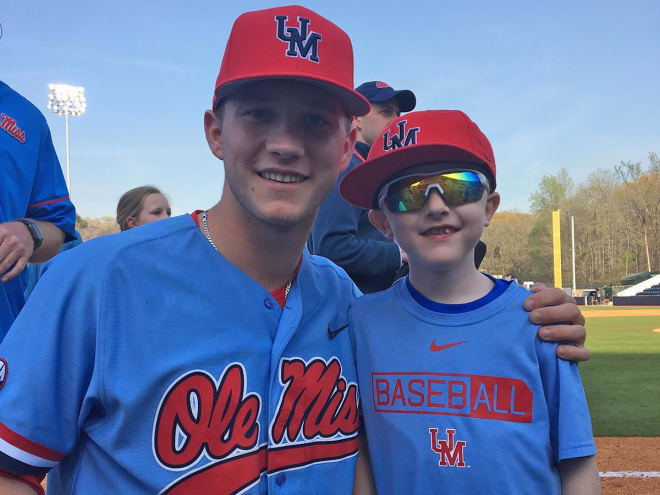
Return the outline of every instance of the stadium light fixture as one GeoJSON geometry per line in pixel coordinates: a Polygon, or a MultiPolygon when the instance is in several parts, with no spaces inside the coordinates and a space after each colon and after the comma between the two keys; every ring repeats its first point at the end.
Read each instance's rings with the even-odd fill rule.
{"type": "Polygon", "coordinates": [[[85,111],[87,105],[83,87],[63,84],[50,84],[49,86],[49,98],[48,107],[54,113],[65,116],[66,155],[66,181],[69,194],[71,194],[70,173],[69,132],[68,115],[81,116],[85,111]]]}

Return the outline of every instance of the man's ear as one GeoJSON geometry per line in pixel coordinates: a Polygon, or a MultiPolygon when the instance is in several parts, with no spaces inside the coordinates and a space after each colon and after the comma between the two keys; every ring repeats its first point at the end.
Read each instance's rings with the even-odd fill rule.
{"type": "Polygon", "coordinates": [[[346,137],[344,144],[344,148],[342,151],[341,162],[341,166],[338,173],[340,173],[346,169],[349,164],[353,154],[353,152],[357,138],[357,131],[354,125],[351,125],[346,137]]]}
{"type": "Polygon", "coordinates": [[[362,123],[362,116],[354,116],[352,119],[352,125],[360,132],[361,132],[363,127],[362,123]]]}
{"type": "Polygon", "coordinates": [[[389,238],[393,238],[393,233],[388,220],[382,209],[371,209],[368,215],[371,222],[385,237],[389,238]]]}
{"type": "Polygon", "coordinates": [[[485,227],[489,226],[490,222],[500,203],[500,196],[498,192],[494,192],[488,195],[486,206],[486,218],[484,224],[485,227]]]}
{"type": "Polygon", "coordinates": [[[209,147],[214,156],[223,161],[222,144],[222,127],[215,114],[212,110],[207,110],[204,115],[204,126],[206,138],[209,147]]]}

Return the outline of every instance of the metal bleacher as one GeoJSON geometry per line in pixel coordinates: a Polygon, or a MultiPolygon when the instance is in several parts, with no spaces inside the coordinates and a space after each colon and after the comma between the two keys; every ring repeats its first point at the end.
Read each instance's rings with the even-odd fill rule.
{"type": "Polygon", "coordinates": [[[645,289],[636,295],[645,296],[660,296],[660,283],[656,284],[651,287],[645,289]]]}

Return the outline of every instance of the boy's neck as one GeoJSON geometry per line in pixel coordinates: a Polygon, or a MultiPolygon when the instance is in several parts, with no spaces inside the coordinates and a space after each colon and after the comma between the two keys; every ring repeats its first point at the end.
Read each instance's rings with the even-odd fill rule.
{"type": "Polygon", "coordinates": [[[480,272],[474,265],[473,256],[471,252],[464,260],[449,267],[435,267],[430,269],[426,266],[418,266],[414,260],[409,260],[409,279],[414,288],[427,298],[435,302],[446,304],[462,304],[474,301],[488,294],[494,286],[493,281],[480,272]]]}

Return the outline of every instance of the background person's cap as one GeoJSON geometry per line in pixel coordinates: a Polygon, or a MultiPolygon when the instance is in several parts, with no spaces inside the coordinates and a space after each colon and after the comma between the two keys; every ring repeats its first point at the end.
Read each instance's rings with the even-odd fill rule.
{"type": "Polygon", "coordinates": [[[416,98],[414,94],[411,90],[395,90],[386,83],[381,81],[370,81],[362,84],[356,88],[356,91],[364,96],[369,102],[380,103],[394,98],[398,101],[400,112],[408,112],[413,110],[416,105],[416,98]]]}
{"type": "Polygon", "coordinates": [[[440,162],[465,163],[467,168],[474,168],[483,172],[489,180],[491,192],[495,190],[496,165],[491,144],[475,123],[463,112],[456,110],[432,110],[409,113],[395,120],[381,132],[372,145],[367,160],[347,173],[340,183],[340,194],[349,202],[364,209],[377,208],[377,192],[392,177],[415,165],[440,162]]]}
{"type": "Polygon", "coordinates": [[[240,85],[250,81],[273,78],[299,79],[321,87],[338,98],[343,108],[349,115],[358,116],[368,113],[370,109],[368,101],[353,89],[353,53],[351,41],[346,33],[327,19],[306,8],[294,5],[244,13],[236,19],[232,27],[216,82],[213,101],[213,110],[221,99],[233,93],[240,85]]]}

